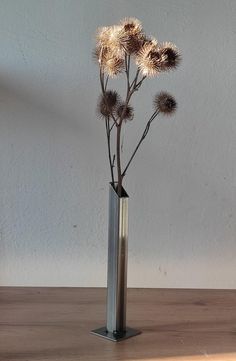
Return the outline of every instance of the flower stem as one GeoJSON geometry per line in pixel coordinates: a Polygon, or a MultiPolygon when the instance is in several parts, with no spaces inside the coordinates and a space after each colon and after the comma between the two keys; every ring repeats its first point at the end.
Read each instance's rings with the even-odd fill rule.
{"type": "Polygon", "coordinates": [[[113,168],[114,166],[111,155],[111,151],[110,136],[110,120],[108,116],[105,122],[106,126],[107,143],[108,147],[108,153],[109,161],[111,176],[112,183],[114,184],[114,175],[113,168]]]}
{"type": "Polygon", "coordinates": [[[147,123],[143,133],[140,140],[139,141],[134,151],[131,156],[131,157],[126,166],[123,172],[122,173],[122,178],[124,177],[133,159],[141,144],[147,135],[150,128],[150,126],[153,120],[155,119],[159,112],[157,111],[155,111],[150,118],[147,123]]]}
{"type": "Polygon", "coordinates": [[[117,128],[117,132],[116,147],[116,152],[117,158],[116,156],[117,166],[117,171],[118,183],[117,192],[119,197],[121,197],[122,193],[122,178],[121,165],[120,148],[121,129],[121,124],[122,124],[121,122],[117,128]]]}

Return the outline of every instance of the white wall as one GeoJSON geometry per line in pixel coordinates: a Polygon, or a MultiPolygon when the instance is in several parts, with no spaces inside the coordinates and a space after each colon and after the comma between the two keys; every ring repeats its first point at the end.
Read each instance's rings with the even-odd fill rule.
{"type": "Polygon", "coordinates": [[[236,288],[236,149],[235,32],[236,0],[144,0],[0,0],[0,260],[0,285],[104,286],[106,281],[107,236],[107,207],[109,174],[103,121],[96,119],[95,110],[99,86],[97,68],[91,56],[97,26],[113,24],[125,16],[135,16],[142,21],[148,34],[156,35],[160,41],[169,40],[175,42],[182,51],[183,61],[178,71],[149,81],[136,96],[136,118],[127,126],[125,134],[125,152],[129,154],[134,146],[149,114],[153,95],[161,89],[170,91],[178,98],[179,108],[176,117],[156,120],[148,139],[130,169],[125,186],[130,196],[129,281],[129,286],[148,287],[187,287],[236,288]]]}

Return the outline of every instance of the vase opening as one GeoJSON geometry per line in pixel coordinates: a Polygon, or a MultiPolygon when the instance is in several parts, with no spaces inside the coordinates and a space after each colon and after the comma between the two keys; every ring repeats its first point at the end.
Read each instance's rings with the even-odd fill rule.
{"type": "Polygon", "coordinates": [[[123,187],[122,188],[122,192],[121,196],[118,196],[117,189],[117,182],[112,183],[111,181],[110,184],[119,198],[129,198],[128,194],[127,193],[123,187]]]}

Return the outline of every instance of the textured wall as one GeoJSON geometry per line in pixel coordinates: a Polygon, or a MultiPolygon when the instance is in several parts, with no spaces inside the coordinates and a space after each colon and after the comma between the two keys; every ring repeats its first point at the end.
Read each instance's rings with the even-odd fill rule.
{"type": "Polygon", "coordinates": [[[91,50],[94,44],[93,37],[97,26],[111,24],[126,16],[137,16],[143,23],[148,34],[156,34],[159,40],[172,40],[182,51],[184,61],[179,70],[149,81],[135,97],[136,117],[126,128],[124,149],[129,155],[142,130],[151,105],[151,97],[160,89],[168,90],[177,96],[179,107],[176,117],[156,120],[151,133],[130,169],[125,186],[130,196],[129,281],[129,286],[164,287],[195,287],[236,288],[236,149],[235,34],[236,0],[152,0],[49,0],[0,0],[0,260],[0,285],[31,285],[104,286],[106,281],[108,184],[109,176],[103,123],[95,117],[95,106],[99,87],[97,69],[91,58],[91,50]]]}

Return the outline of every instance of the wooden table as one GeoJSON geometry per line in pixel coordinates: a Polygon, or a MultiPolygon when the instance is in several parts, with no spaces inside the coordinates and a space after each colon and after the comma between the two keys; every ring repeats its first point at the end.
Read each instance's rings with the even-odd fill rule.
{"type": "Polygon", "coordinates": [[[145,361],[164,360],[168,361],[213,360],[227,361],[236,359],[236,290],[147,289],[128,289],[128,325],[142,330],[142,334],[119,343],[114,343],[90,334],[90,329],[105,325],[105,289],[97,288],[40,288],[0,287],[0,361],[48,361],[102,361],[125,360],[145,361]]]}

